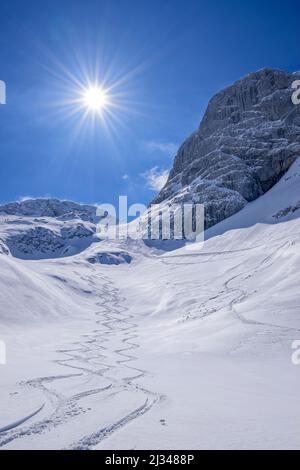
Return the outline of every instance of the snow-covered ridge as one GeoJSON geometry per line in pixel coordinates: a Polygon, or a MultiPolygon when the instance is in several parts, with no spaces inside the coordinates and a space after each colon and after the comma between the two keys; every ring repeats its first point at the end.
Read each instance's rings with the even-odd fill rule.
{"type": "Polygon", "coordinates": [[[74,202],[55,199],[28,199],[21,202],[10,203],[0,206],[0,231],[1,235],[0,246],[0,253],[10,253],[15,257],[25,259],[38,259],[55,258],[74,255],[84,250],[94,242],[98,240],[96,236],[96,206],[79,204],[74,202]]]}
{"type": "Polygon", "coordinates": [[[0,215],[24,216],[31,217],[47,217],[60,218],[63,220],[73,219],[77,218],[85,221],[94,222],[96,217],[96,206],[80,204],[74,202],[61,200],[53,198],[46,199],[40,198],[35,199],[29,199],[19,202],[15,202],[3,205],[0,206],[0,215]]]}
{"type": "Polygon", "coordinates": [[[57,258],[74,255],[84,250],[94,242],[98,241],[96,234],[96,226],[90,222],[83,222],[82,219],[68,217],[68,220],[59,220],[59,218],[46,217],[40,218],[27,216],[4,216],[0,214],[0,253],[9,254],[17,258],[26,259],[38,259],[57,258]]]}

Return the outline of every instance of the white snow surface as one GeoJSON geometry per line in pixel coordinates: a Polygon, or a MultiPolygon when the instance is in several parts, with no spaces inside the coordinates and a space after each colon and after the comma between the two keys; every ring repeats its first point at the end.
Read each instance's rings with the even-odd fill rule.
{"type": "MultiPolygon", "coordinates": [[[[40,253],[33,259],[20,259],[7,252],[7,240],[13,232],[31,228],[39,223],[28,216],[2,215],[0,231],[0,340],[6,343],[7,365],[0,365],[0,449],[300,449],[300,367],[292,363],[292,342],[300,339],[300,207],[300,158],[273,189],[235,215],[207,231],[204,247],[194,244],[169,253],[147,248],[141,241],[93,241],[85,247],[73,245],[75,256],[41,258],[40,253]],[[113,264],[101,264],[100,259],[122,260],[113,264]]],[[[58,222],[47,216],[45,226],[55,232],[58,222]]]]}

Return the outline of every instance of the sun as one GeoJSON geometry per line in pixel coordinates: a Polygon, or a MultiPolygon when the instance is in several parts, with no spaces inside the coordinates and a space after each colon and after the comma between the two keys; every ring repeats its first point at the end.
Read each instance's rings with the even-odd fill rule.
{"type": "Polygon", "coordinates": [[[99,86],[92,86],[84,90],[83,97],[83,102],[87,109],[91,111],[97,112],[101,112],[105,110],[109,105],[109,96],[106,90],[103,88],[99,86]]]}

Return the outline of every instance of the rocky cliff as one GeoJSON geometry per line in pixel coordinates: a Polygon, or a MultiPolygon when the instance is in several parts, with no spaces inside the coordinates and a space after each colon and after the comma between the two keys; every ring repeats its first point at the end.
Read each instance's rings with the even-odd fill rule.
{"type": "Polygon", "coordinates": [[[0,215],[4,216],[7,215],[21,216],[36,217],[47,217],[60,218],[61,220],[76,219],[80,219],[85,221],[94,222],[96,217],[96,207],[91,205],[84,205],[68,201],[64,201],[52,198],[51,199],[41,198],[36,199],[28,199],[21,202],[15,202],[4,205],[0,205],[0,215]]]}
{"type": "Polygon", "coordinates": [[[177,154],[167,182],[153,202],[186,203],[192,202],[205,204],[205,223],[206,229],[240,210],[249,202],[257,198],[270,189],[282,176],[300,154],[300,106],[295,106],[291,99],[293,91],[291,87],[293,81],[300,78],[300,72],[292,74],[283,71],[266,68],[248,75],[214,96],[209,103],[199,128],[182,144],[177,154]]]}
{"type": "Polygon", "coordinates": [[[0,255],[9,253],[18,258],[27,259],[43,259],[69,256],[81,252],[97,240],[96,233],[96,206],[83,205],[68,201],[61,201],[57,199],[30,199],[22,202],[10,203],[0,207],[0,255]]]}

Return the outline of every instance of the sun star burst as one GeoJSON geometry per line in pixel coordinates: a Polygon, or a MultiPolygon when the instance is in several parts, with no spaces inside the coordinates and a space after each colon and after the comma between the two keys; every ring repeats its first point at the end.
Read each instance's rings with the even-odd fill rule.
{"type": "Polygon", "coordinates": [[[109,105],[109,98],[108,94],[106,90],[100,86],[95,85],[88,88],[84,91],[83,96],[83,102],[87,109],[91,111],[97,112],[101,112],[105,110],[109,105]]]}

